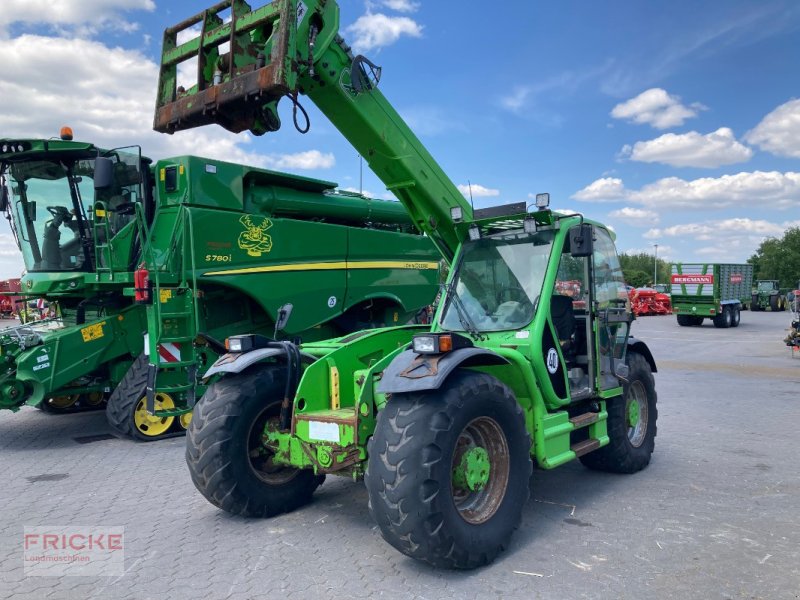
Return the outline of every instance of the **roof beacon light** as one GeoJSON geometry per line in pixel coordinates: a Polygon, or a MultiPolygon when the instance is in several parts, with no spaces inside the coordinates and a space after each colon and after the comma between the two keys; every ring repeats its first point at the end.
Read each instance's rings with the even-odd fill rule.
{"type": "Polygon", "coordinates": [[[60,139],[66,141],[73,141],[73,132],[70,126],[63,126],[60,131],[60,139]]]}
{"type": "Polygon", "coordinates": [[[550,201],[550,197],[549,193],[541,193],[536,195],[535,204],[538,209],[544,209],[549,207],[550,201]]]}

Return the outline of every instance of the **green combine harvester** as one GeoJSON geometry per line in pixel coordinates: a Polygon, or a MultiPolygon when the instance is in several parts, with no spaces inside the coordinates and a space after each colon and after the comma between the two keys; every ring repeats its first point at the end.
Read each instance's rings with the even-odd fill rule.
{"type": "Polygon", "coordinates": [[[53,140],[0,140],[3,206],[21,249],[27,272],[21,281],[24,294],[59,302],[61,317],[0,330],[3,370],[0,381],[0,408],[15,410],[26,404],[59,413],[107,407],[108,420],[119,432],[145,441],[185,431],[196,395],[204,389],[194,383],[225,349],[218,340],[237,332],[256,331],[273,334],[280,317],[287,321],[279,336],[299,342],[339,336],[366,327],[407,322],[432,301],[438,282],[438,257],[428,240],[419,235],[400,204],[337,192],[333,183],[191,156],[152,161],[141,157],[139,147],[107,150],[69,139],[53,140]],[[148,373],[147,351],[160,360],[157,369],[148,373]],[[154,405],[147,412],[148,375],[154,405]]]}
{"type": "Polygon", "coordinates": [[[305,504],[328,474],[365,480],[371,513],[385,539],[402,553],[439,567],[468,569],[489,563],[507,546],[528,498],[532,466],[551,469],[578,459],[591,469],[630,474],[648,466],[654,449],[657,415],[654,360],[645,343],[630,336],[632,317],[611,231],[599,223],[550,211],[548,194],[537,195],[534,212],[523,202],[475,212],[378,89],[381,69],[365,57],[355,56],[339,34],[339,11],[335,0],[281,0],[254,10],[242,0],[227,0],[165,31],[155,128],[166,133],[212,123],[237,131],[261,134],[279,128],[277,102],[286,95],[296,108],[307,97],[340,130],[433,242],[451,268],[431,325],[366,330],[338,339],[298,344],[257,334],[233,336],[226,340],[230,351],[205,372],[209,386],[196,407],[187,438],[187,463],[195,486],[213,504],[230,513],[256,517],[273,516],[305,504]],[[187,89],[177,87],[177,66],[196,58],[198,82],[187,89]],[[200,35],[179,44],[178,35],[196,27],[200,35]],[[576,294],[560,295],[567,281],[576,294]]]}

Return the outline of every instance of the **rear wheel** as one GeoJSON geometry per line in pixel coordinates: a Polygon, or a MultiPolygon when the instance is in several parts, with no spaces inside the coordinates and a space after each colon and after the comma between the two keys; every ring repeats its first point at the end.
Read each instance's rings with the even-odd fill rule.
{"type": "Polygon", "coordinates": [[[750,307],[752,311],[756,312],[760,310],[759,302],[759,298],[758,295],[752,295],[751,298],[751,307],[750,307]]]}
{"type": "MultiPolygon", "coordinates": [[[[122,435],[141,441],[152,441],[173,435],[175,430],[182,431],[175,426],[176,418],[151,415],[146,411],[146,392],[148,359],[143,353],[135,360],[122,380],[109,397],[106,412],[107,421],[112,428],[122,435]]],[[[169,410],[175,408],[174,399],[167,394],[157,393],[155,400],[155,410],[169,410]]]]}
{"type": "Polygon", "coordinates": [[[691,325],[696,326],[702,326],[703,322],[703,317],[697,316],[691,316],[692,320],[691,325]]]}
{"type": "Polygon", "coordinates": [[[314,491],[324,480],[324,475],[319,476],[309,469],[297,469],[273,463],[274,454],[263,446],[262,435],[267,422],[278,419],[285,382],[286,372],[284,368],[272,365],[257,364],[236,375],[224,377],[210,386],[195,407],[187,433],[186,460],[193,483],[205,498],[214,505],[230,513],[250,517],[268,517],[292,510],[309,502],[314,491]]]}
{"type": "Polygon", "coordinates": [[[528,483],[532,469],[530,442],[522,411],[509,388],[492,376],[463,370],[451,376],[439,390],[418,393],[394,394],[378,416],[375,433],[370,443],[369,461],[365,479],[372,514],[387,542],[406,555],[438,567],[468,569],[488,564],[508,545],[510,537],[518,525],[529,493],[528,483]]]}
{"type": "Polygon", "coordinates": [[[771,295],[769,299],[769,304],[771,311],[776,312],[781,309],[780,308],[780,300],[778,296],[779,295],[771,295]]]}
{"type": "Polygon", "coordinates": [[[715,327],[720,328],[727,328],[731,326],[731,314],[729,306],[724,306],[721,312],[713,318],[713,322],[715,327]]]}
{"type": "Polygon", "coordinates": [[[679,326],[690,326],[694,324],[694,318],[690,315],[682,315],[680,313],[677,317],[677,322],[679,326]]]}
{"type": "Polygon", "coordinates": [[[620,473],[634,473],[646,467],[649,463],[653,452],[657,430],[657,397],[651,368],[645,357],[636,352],[629,352],[627,360],[630,369],[628,380],[623,387],[623,396],[608,401],[608,432],[610,443],[602,448],[580,457],[581,462],[590,469],[620,473]]]}
{"type": "Polygon", "coordinates": [[[740,308],[737,307],[732,309],[730,327],[738,327],[740,322],[740,308]]]}

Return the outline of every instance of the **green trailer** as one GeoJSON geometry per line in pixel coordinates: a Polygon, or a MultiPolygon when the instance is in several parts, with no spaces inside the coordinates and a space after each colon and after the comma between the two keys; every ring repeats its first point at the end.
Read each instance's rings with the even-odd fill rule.
{"type": "Polygon", "coordinates": [[[753,266],[749,264],[675,263],[672,267],[671,278],[671,299],[673,311],[680,326],[700,326],[705,319],[711,319],[716,328],[739,327],[741,312],[751,300],[751,294],[753,275],[753,266]]]}
{"type": "Polygon", "coordinates": [[[782,290],[778,280],[757,280],[752,290],[750,306],[751,310],[756,311],[765,311],[768,309],[774,312],[785,311],[789,303],[787,296],[788,290],[782,290]]]}
{"type": "MultiPolygon", "coordinates": [[[[167,405],[175,415],[151,417],[144,408],[145,391],[135,376],[147,372],[146,339],[169,360],[180,353],[179,368],[198,377],[223,349],[213,341],[239,331],[273,331],[279,308],[291,304],[303,307],[304,319],[293,315],[283,333],[290,339],[309,340],[341,335],[367,325],[405,323],[432,300],[438,283],[438,258],[429,241],[419,234],[400,204],[338,192],[334,183],[189,156],[164,159],[153,165],[136,147],[108,150],[70,139],[0,139],[0,185],[3,207],[19,245],[27,271],[21,283],[25,296],[59,303],[60,317],[0,330],[0,408],[15,410],[27,404],[55,413],[105,408],[112,425],[123,433],[145,440],[183,431],[192,400],[186,394],[154,387],[162,406],[167,405]],[[150,264],[153,305],[137,301],[135,276],[150,264]],[[114,393],[123,381],[125,394],[114,393]],[[370,284],[384,282],[379,292],[370,284]],[[139,396],[131,406],[134,389],[139,396]]],[[[168,375],[153,384],[175,386],[168,375]]]]}
{"type": "Polygon", "coordinates": [[[365,480],[372,515],[384,539],[404,554],[443,568],[473,568],[491,562],[508,544],[525,508],[533,465],[550,470],[578,459],[591,469],[631,474],[648,466],[655,444],[657,414],[654,359],[645,343],[630,336],[631,314],[612,232],[601,223],[549,210],[549,194],[538,194],[532,212],[525,201],[476,212],[379,90],[380,68],[363,56],[355,56],[339,34],[338,5],[334,0],[281,0],[254,10],[242,0],[227,0],[165,31],[155,127],[165,133],[215,122],[233,131],[265,132],[279,128],[277,102],[287,95],[295,106],[307,97],[342,133],[404,205],[414,221],[436,245],[450,268],[432,324],[366,330],[341,338],[298,344],[251,333],[228,338],[229,352],[205,372],[210,385],[198,403],[188,430],[186,460],[195,486],[212,504],[237,515],[268,517],[302,506],[329,474],[365,480]],[[178,64],[196,58],[201,66],[195,86],[177,88],[178,64]],[[220,46],[230,41],[230,53],[220,56],[220,46]],[[566,296],[564,282],[575,282],[566,296]]]}

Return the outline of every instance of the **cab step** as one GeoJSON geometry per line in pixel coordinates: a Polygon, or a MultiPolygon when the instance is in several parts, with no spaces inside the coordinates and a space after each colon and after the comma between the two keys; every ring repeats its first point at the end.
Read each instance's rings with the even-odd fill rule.
{"type": "Polygon", "coordinates": [[[569,447],[575,454],[577,458],[599,448],[600,446],[600,441],[595,439],[588,439],[574,444],[569,447]]]}
{"type": "Polygon", "coordinates": [[[600,419],[599,413],[595,412],[589,412],[570,418],[569,420],[573,425],[576,429],[585,427],[595,423],[599,421],[600,419]]]}

